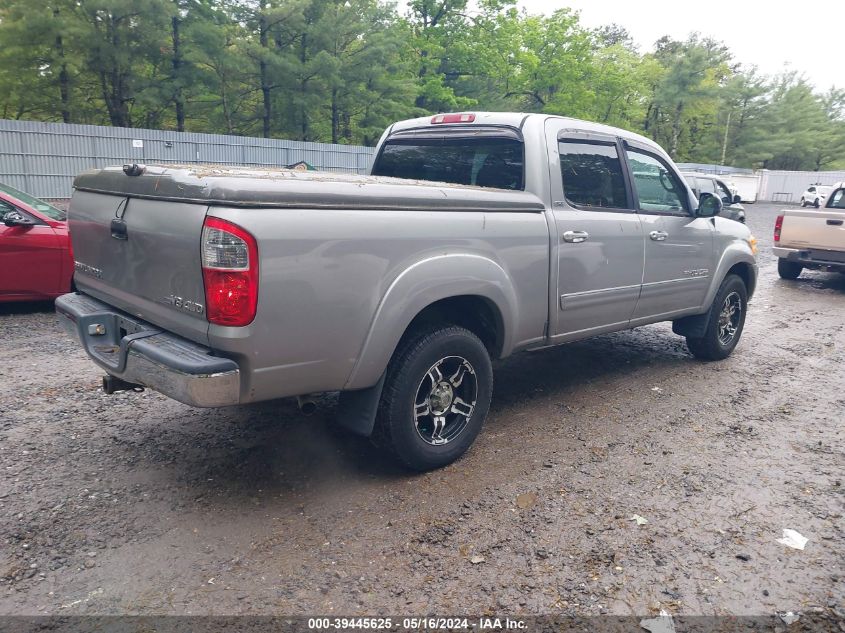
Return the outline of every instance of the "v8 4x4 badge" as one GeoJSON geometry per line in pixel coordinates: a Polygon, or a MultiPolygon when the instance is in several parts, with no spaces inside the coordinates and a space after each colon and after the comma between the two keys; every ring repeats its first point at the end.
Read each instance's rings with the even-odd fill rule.
{"type": "Polygon", "coordinates": [[[163,298],[162,301],[169,304],[178,309],[198,314],[202,314],[204,311],[204,305],[200,303],[191,301],[175,295],[170,295],[163,298]]]}

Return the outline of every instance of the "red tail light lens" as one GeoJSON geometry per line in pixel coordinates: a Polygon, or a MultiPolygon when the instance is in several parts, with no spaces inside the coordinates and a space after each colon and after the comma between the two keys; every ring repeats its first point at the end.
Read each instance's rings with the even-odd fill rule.
{"type": "Polygon", "coordinates": [[[776,219],[774,230],[774,242],[779,242],[780,240],[784,215],[779,215],[776,219]]]}
{"type": "Polygon", "coordinates": [[[254,320],[257,308],[258,288],[258,255],[257,242],[251,234],[233,223],[214,217],[206,217],[202,234],[202,265],[206,304],[206,314],[210,323],[227,326],[246,326],[254,320]]]}

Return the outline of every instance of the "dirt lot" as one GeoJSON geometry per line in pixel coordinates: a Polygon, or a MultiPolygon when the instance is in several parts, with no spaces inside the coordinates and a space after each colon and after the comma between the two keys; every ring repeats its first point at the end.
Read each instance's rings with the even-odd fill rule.
{"type": "Polygon", "coordinates": [[[0,613],[351,614],[647,614],[660,608],[683,614],[769,614],[786,610],[845,614],[845,544],[842,479],[845,472],[845,276],[810,272],[794,283],[778,280],[769,247],[776,206],[757,204],[748,208],[749,222],[761,242],[761,279],[740,345],[732,359],[714,365],[695,361],[667,325],[648,327],[551,350],[519,355],[497,365],[494,401],[485,430],[469,454],[451,467],[424,475],[408,475],[381,458],[367,443],[332,428],[333,400],[328,396],[315,416],[304,418],[290,400],[223,410],[194,410],[151,392],[104,396],[99,389],[100,372],[59,329],[49,304],[0,307],[0,613]],[[777,543],[786,527],[810,538],[803,552],[777,543]]]}

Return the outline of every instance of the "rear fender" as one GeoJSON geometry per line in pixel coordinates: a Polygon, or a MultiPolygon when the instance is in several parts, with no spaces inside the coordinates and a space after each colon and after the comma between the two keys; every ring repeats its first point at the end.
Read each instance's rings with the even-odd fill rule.
{"type": "Polygon", "coordinates": [[[486,257],[470,254],[444,254],[419,261],[405,269],[391,284],[379,304],[357,361],[345,386],[347,390],[363,389],[375,385],[383,373],[396,347],[412,320],[426,307],[440,300],[463,295],[479,296],[491,302],[499,311],[503,325],[501,357],[508,355],[513,347],[512,337],[518,314],[517,300],[512,281],[506,271],[497,263],[486,257]]]}

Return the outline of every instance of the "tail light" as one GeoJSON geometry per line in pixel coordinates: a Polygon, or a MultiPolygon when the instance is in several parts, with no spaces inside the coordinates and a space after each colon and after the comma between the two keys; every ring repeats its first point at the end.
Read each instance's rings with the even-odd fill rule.
{"type": "Polygon", "coordinates": [[[202,267],[205,290],[206,312],[209,322],[226,326],[244,326],[250,324],[255,318],[258,294],[258,250],[255,238],[242,228],[230,222],[214,217],[206,217],[202,233],[202,267]]]}
{"type": "Polygon", "coordinates": [[[779,242],[780,240],[784,215],[780,214],[782,215],[777,216],[774,229],[774,242],[779,242]]]}

